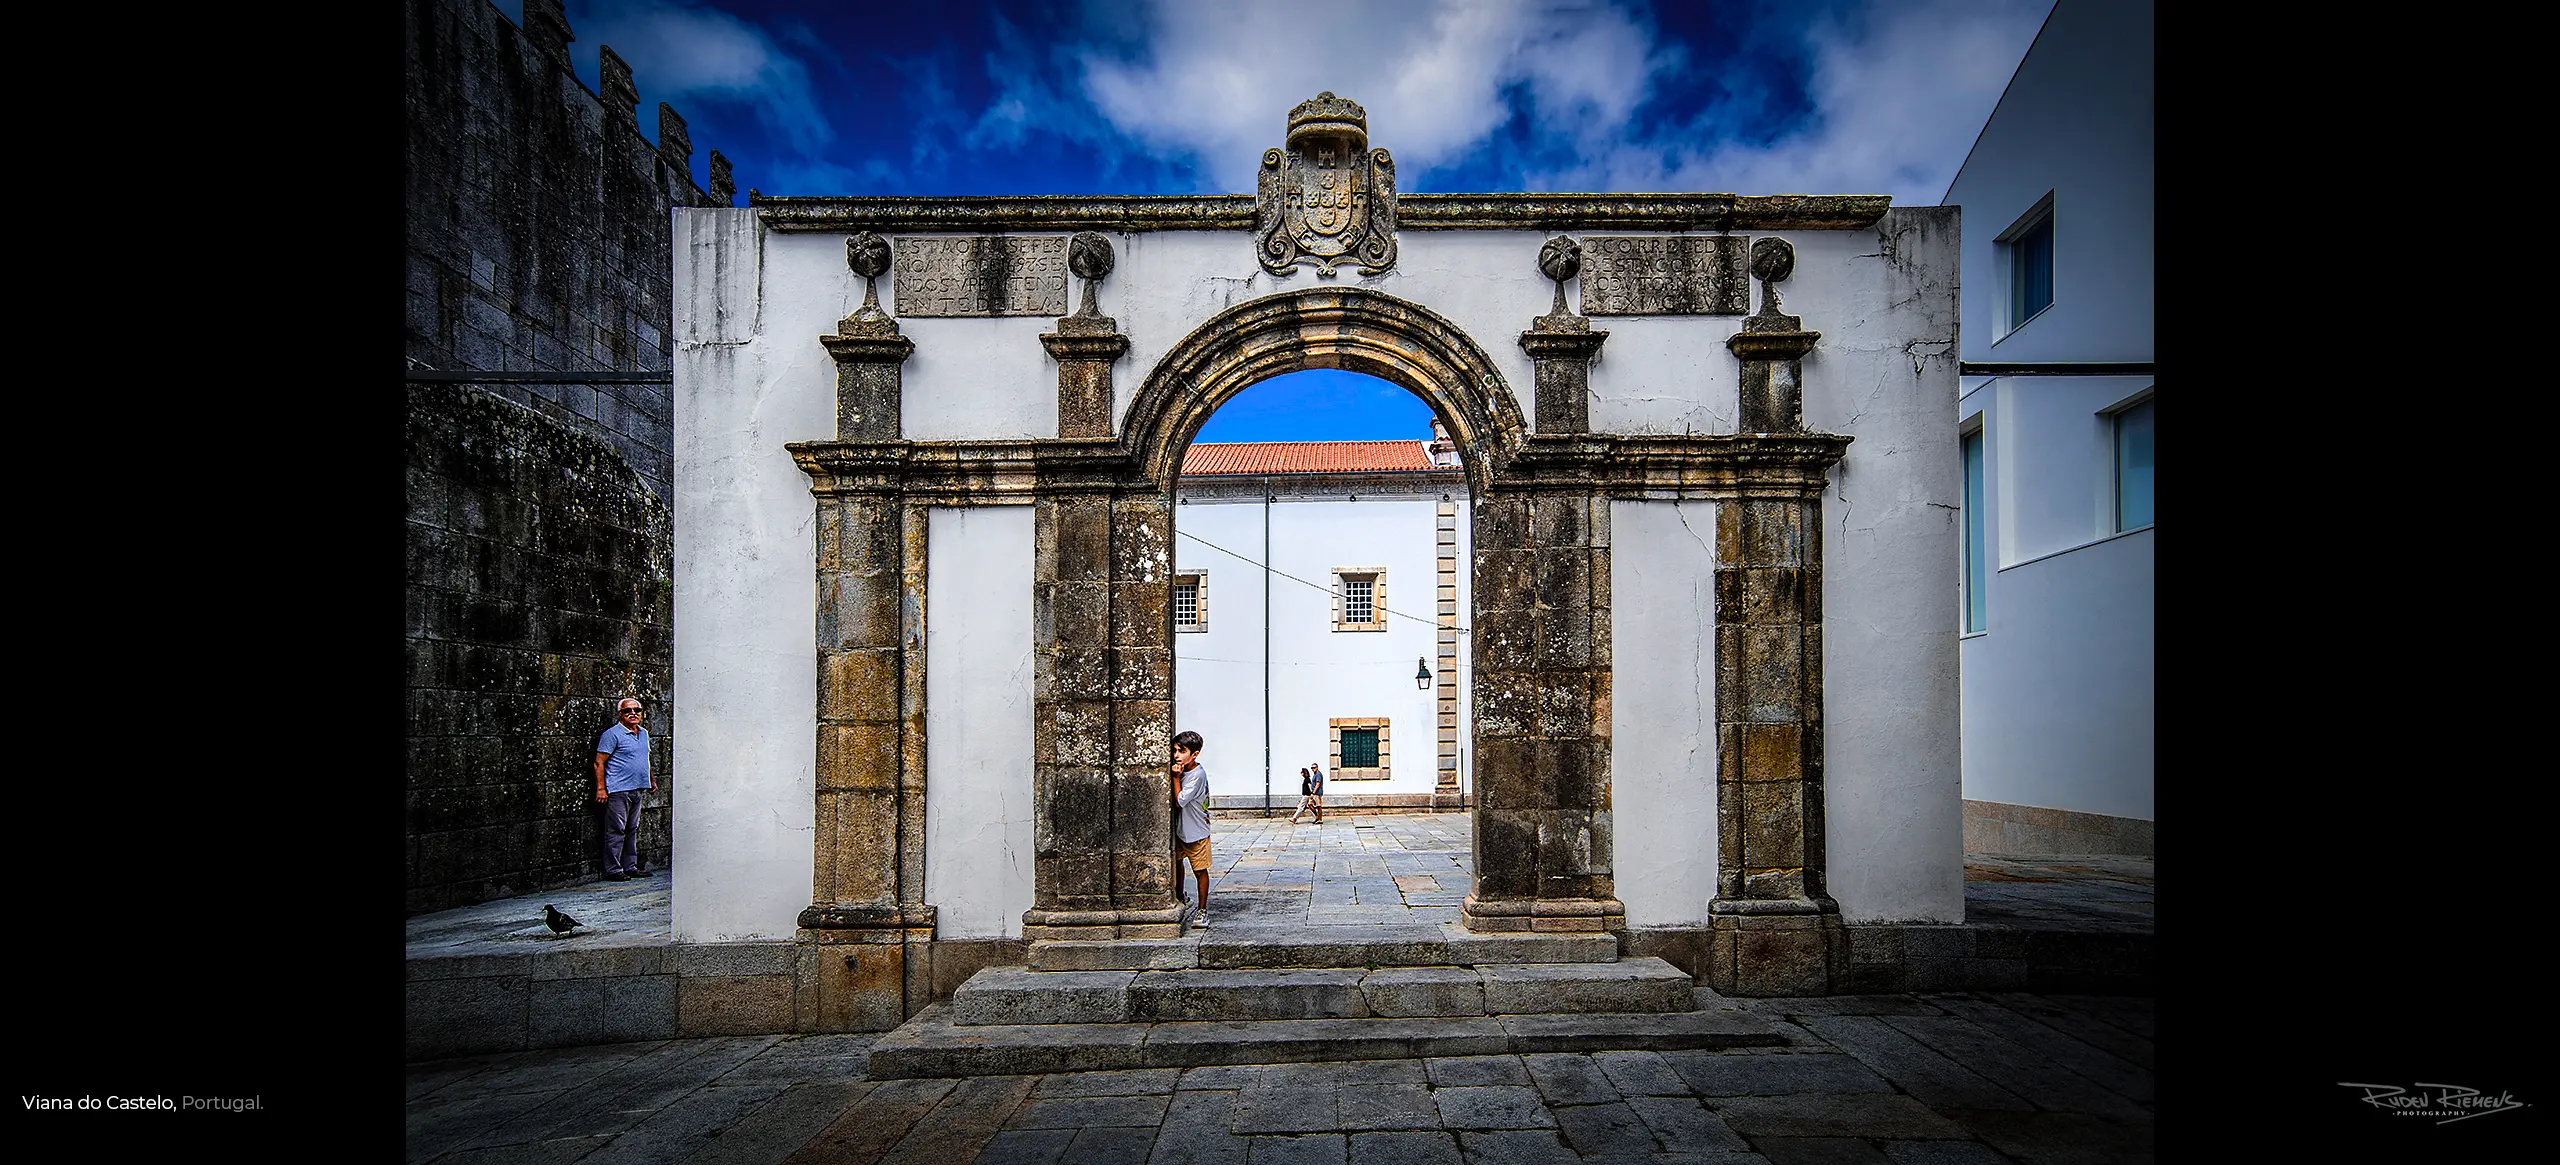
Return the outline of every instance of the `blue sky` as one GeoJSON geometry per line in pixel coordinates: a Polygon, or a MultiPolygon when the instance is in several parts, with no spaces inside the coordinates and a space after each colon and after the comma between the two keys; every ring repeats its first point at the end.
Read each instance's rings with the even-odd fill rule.
{"type": "MultiPolygon", "coordinates": [[[[774,195],[903,194],[1249,193],[1262,150],[1281,144],[1287,108],[1327,88],[1367,107],[1372,143],[1394,152],[1401,191],[1687,191],[1743,193],[1884,193],[1905,204],[1937,204],[2051,6],[2051,0],[1662,0],[990,0],[976,4],[927,0],[567,0],[577,74],[594,87],[597,45],[609,45],[633,67],[644,132],[655,138],[655,104],[665,100],[687,119],[699,183],[715,148],[732,161],[739,188],[774,195]]],[[[1389,386],[1344,374],[1302,374],[1256,387],[1224,408],[1200,440],[1427,437],[1427,413],[1389,386]]],[[[522,0],[497,0],[497,8],[520,22],[522,0]]]]}

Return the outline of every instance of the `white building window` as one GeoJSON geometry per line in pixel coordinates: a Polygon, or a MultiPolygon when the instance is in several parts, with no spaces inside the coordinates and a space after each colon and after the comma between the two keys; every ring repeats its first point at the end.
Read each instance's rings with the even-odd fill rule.
{"type": "Polygon", "coordinates": [[[1337,568],[1332,571],[1335,576],[1333,611],[1333,630],[1338,631],[1386,631],[1387,605],[1385,571],[1383,567],[1337,568]]]}
{"type": "Polygon", "coordinates": [[[1967,634],[1987,630],[1987,582],[1984,511],[1985,450],[1983,430],[1977,428],[1962,435],[1964,548],[1963,585],[1965,604],[1962,628],[1967,634]]]}
{"type": "Polygon", "coordinates": [[[2005,326],[2000,330],[2003,338],[2051,306],[2054,299],[2054,214],[2052,193],[2047,193],[2042,200],[2016,223],[1997,237],[1998,274],[2005,291],[2005,326]]]}
{"type": "Polygon", "coordinates": [[[2111,417],[2114,440],[2114,485],[2116,508],[2116,531],[2123,532],[2154,523],[2154,399],[2147,397],[2136,404],[2115,412],[2111,417]]]}
{"type": "Polygon", "coordinates": [[[1207,612],[1205,571],[1180,572],[1173,577],[1172,603],[1174,625],[1176,632],[1202,632],[1207,630],[1207,612]]]}
{"type": "Polygon", "coordinates": [[[1335,718],[1328,721],[1331,741],[1329,778],[1343,780],[1385,780],[1391,777],[1391,748],[1390,721],[1385,718],[1335,718]]]}

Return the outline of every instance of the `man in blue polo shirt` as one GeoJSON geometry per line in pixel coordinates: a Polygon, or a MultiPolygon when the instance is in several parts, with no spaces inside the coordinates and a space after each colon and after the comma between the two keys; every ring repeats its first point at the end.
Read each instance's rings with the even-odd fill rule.
{"type": "Polygon", "coordinates": [[[638,852],[642,792],[653,787],[650,771],[650,742],[648,732],[641,727],[642,705],[638,699],[625,698],[618,703],[616,726],[604,730],[597,741],[594,761],[595,797],[603,816],[605,880],[622,881],[647,874],[638,852]]]}

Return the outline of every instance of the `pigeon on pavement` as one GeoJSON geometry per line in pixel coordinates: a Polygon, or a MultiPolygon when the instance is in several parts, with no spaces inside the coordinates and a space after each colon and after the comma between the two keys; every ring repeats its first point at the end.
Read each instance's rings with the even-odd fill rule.
{"type": "Polygon", "coordinates": [[[554,906],[545,904],[545,921],[554,933],[564,933],[582,924],[570,916],[557,910],[554,906]]]}

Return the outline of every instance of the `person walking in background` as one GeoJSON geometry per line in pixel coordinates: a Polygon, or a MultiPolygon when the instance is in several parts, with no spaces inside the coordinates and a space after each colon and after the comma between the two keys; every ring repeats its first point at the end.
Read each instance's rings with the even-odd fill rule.
{"type": "Polygon", "coordinates": [[[654,787],[650,771],[650,743],[648,731],[641,726],[643,708],[640,700],[626,697],[618,703],[617,724],[604,730],[597,741],[593,764],[595,797],[603,822],[605,881],[623,881],[648,873],[638,850],[642,792],[654,787]]]}
{"type": "Polygon", "coordinates": [[[1291,818],[1291,824],[1296,824],[1300,815],[1313,811],[1315,823],[1322,823],[1321,802],[1322,780],[1320,767],[1301,768],[1301,800],[1297,810],[1291,818]]]}
{"type": "Polygon", "coordinates": [[[1207,905],[1211,855],[1210,828],[1204,805],[1209,795],[1206,769],[1197,762],[1205,741],[1197,732],[1183,730],[1172,739],[1173,763],[1168,766],[1175,797],[1176,818],[1174,828],[1180,858],[1190,865],[1198,882],[1197,911],[1192,925],[1208,926],[1207,905]]]}

